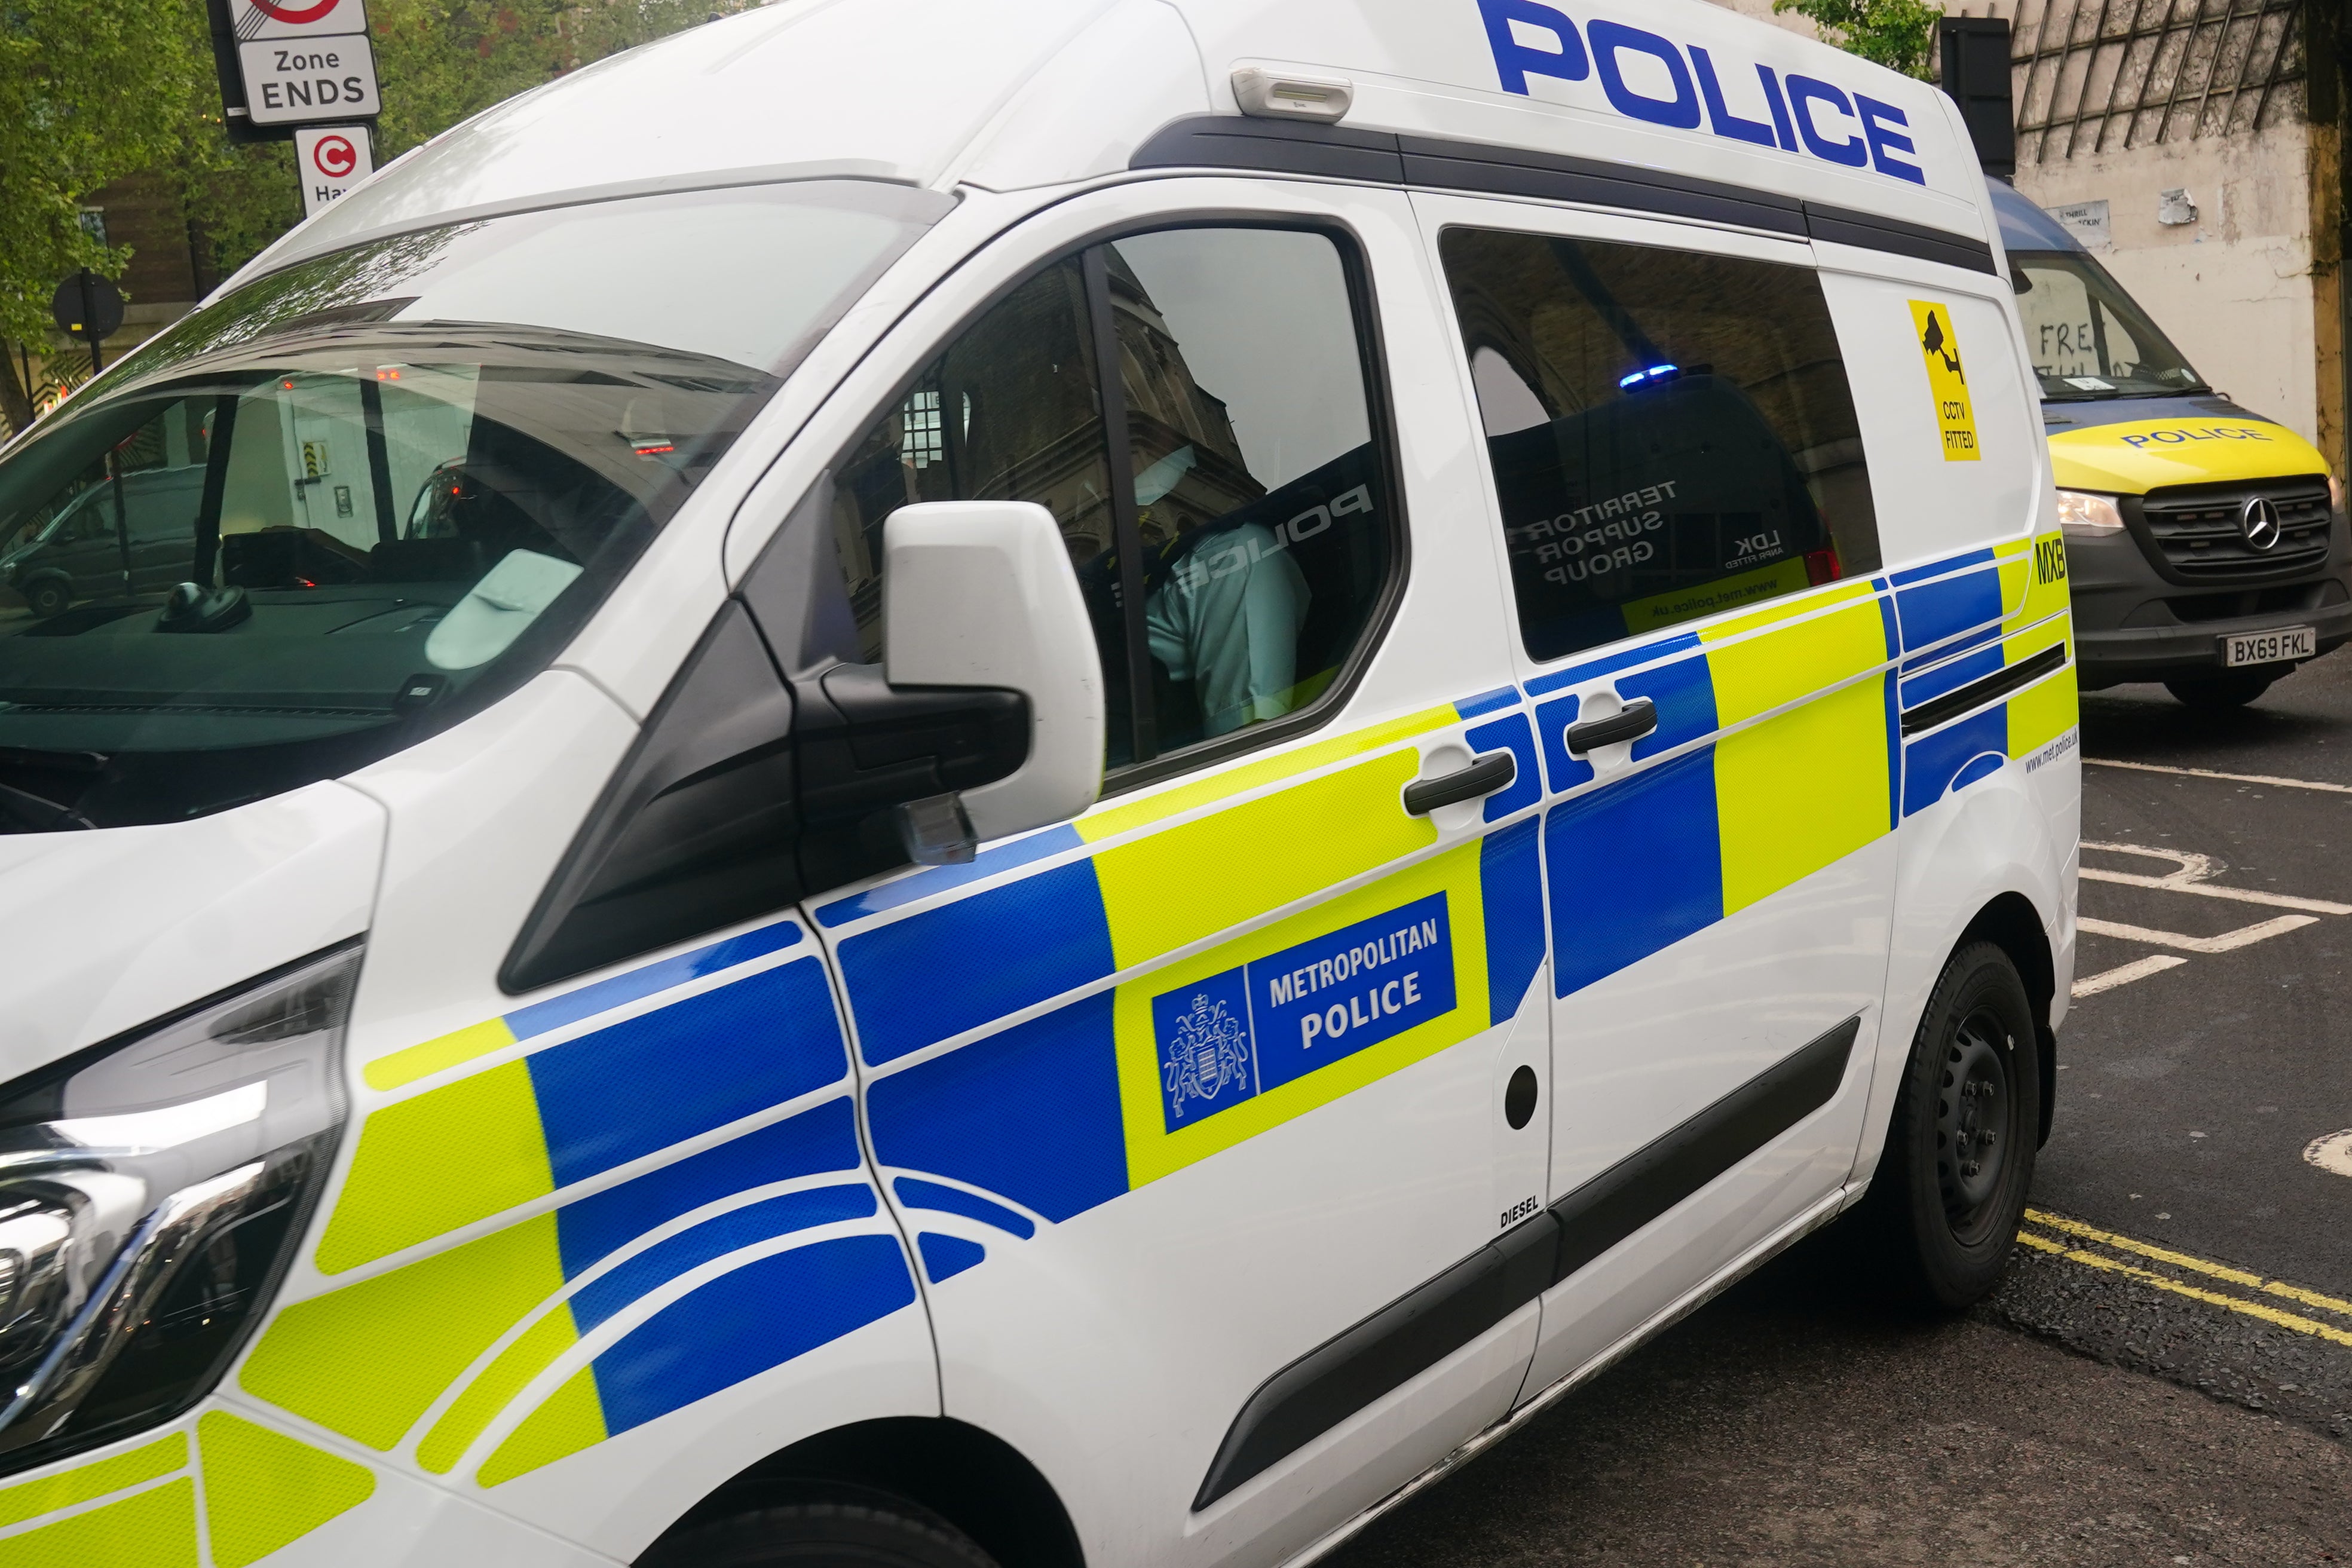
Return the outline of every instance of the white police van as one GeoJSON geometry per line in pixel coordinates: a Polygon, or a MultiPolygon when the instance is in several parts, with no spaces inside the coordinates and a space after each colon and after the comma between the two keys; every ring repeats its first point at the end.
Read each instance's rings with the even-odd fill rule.
{"type": "Polygon", "coordinates": [[[450,132],[342,198],[0,458],[0,530],[35,541],[63,513],[114,527],[120,571],[0,613],[0,1057],[8,1206],[0,1211],[0,1557],[14,1564],[1200,1564],[1304,1563],[1758,1262],[1856,1203],[1906,1289],[1950,1306],[1981,1296],[2004,1265],[2047,1114],[2072,967],[2079,778],[2064,552],[2013,296],[1962,124],[1930,89],[1689,0],[792,0],[585,69],[450,132]],[[125,494],[200,470],[176,539],[131,541],[125,494]]]}

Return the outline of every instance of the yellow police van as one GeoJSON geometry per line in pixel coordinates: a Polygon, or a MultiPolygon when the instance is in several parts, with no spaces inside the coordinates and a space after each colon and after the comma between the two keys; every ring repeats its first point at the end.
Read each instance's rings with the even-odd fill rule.
{"type": "Polygon", "coordinates": [[[2343,487],[2321,454],[2295,432],[2246,410],[2210,386],[2149,317],[2068,230],[2004,182],[1989,182],[2042,403],[2069,559],[2083,688],[2091,690],[2130,681],[2160,682],[2190,707],[2222,710],[2250,703],[2293,669],[2352,640],[2352,555],[2345,542],[2343,487]]]}
{"type": "Polygon", "coordinates": [[[118,560],[0,614],[0,1068],[6,1207],[0,1211],[0,1562],[151,1568],[876,1564],[946,1568],[1306,1563],[1759,1262],[1852,1207],[1895,1288],[1949,1309],[1982,1297],[2005,1265],[2047,1120],[2074,959],[2079,776],[2065,542],[1997,218],[1955,110],[1930,89],[1692,0],[792,0],[595,65],[490,111],[388,165],[0,456],[0,539],[111,525],[118,560]],[[126,542],[153,474],[195,475],[162,582],[126,542]]]}

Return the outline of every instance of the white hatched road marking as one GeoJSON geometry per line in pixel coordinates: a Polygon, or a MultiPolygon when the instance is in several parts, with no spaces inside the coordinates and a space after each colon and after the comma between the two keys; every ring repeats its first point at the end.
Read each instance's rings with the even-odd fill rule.
{"type": "Polygon", "coordinates": [[[2079,928],[2096,934],[2197,953],[2211,954],[2231,952],[2317,922],[2313,916],[2284,916],[2206,939],[2147,928],[2084,918],[2078,921],[2079,928]]]}
{"type": "Polygon", "coordinates": [[[2304,1159],[2322,1170],[2352,1178],[2352,1129],[2315,1139],[2304,1152],[2304,1159]]]}
{"type": "Polygon", "coordinates": [[[2210,770],[2086,757],[2083,761],[2088,765],[2123,769],[2339,794],[2352,794],[2352,785],[2323,782],[2299,780],[2266,775],[2252,775],[2210,770]]]}
{"type": "MultiPolygon", "coordinates": [[[[2158,877],[2082,867],[2079,874],[2084,879],[2311,912],[2278,917],[2209,938],[2081,917],[2077,928],[2092,934],[2200,954],[2226,953],[2315,923],[2316,915],[2352,916],[2352,905],[2216,885],[2209,881],[2221,868],[2212,856],[2125,844],[2084,841],[2082,849],[2172,862],[2176,869],[2158,877]]],[[[2077,999],[2101,994],[2181,965],[2188,961],[2168,954],[2138,960],[2074,982],[2070,995],[2077,999]]],[[[2196,773],[2200,770],[2166,769],[2145,763],[2102,763],[2162,772],[2196,773]]],[[[2295,781],[2253,779],[2249,776],[2212,774],[2217,777],[2244,777],[2249,782],[2290,784],[2295,781]]]]}
{"type": "Polygon", "coordinates": [[[2186,959],[2168,954],[2158,954],[2134,961],[2108,971],[2075,981],[2070,993],[2074,998],[2079,999],[2116,988],[2186,963],[2186,959]]]}

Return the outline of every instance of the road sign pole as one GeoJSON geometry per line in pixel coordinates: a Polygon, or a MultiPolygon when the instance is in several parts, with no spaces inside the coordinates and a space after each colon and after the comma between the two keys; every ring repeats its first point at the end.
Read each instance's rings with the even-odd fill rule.
{"type": "MultiPolygon", "coordinates": [[[[76,277],[80,298],[82,321],[94,324],[100,319],[97,297],[93,287],[93,275],[85,268],[76,277]]],[[[93,377],[100,373],[103,365],[100,335],[94,333],[89,340],[93,377]]]]}

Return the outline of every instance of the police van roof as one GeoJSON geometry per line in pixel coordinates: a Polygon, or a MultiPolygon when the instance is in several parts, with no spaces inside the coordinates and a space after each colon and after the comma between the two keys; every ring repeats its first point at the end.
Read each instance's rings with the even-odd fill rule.
{"type": "Polygon", "coordinates": [[[602,61],[489,110],[401,159],[271,247],[245,275],[370,237],[470,216],[603,196],[799,178],[856,177],[950,192],[960,185],[1013,191],[1118,174],[1162,128],[1187,117],[1240,113],[1232,78],[1241,67],[1346,79],[1354,93],[1345,127],[1552,153],[1758,191],[1989,242],[1983,181],[1956,109],[1934,88],[1700,0],[782,0],[602,61]]]}

